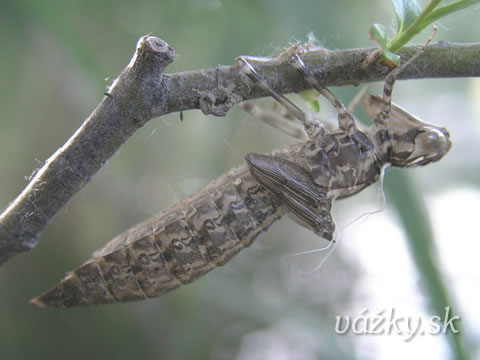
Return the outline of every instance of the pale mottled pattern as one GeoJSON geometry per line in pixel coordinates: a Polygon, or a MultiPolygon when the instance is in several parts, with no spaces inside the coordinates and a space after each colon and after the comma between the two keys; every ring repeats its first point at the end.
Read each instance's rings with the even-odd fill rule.
{"type": "MultiPolygon", "coordinates": [[[[186,199],[116,237],[84,264],[70,273],[54,288],[32,301],[39,306],[65,307],[138,300],[161,295],[183,284],[188,284],[218,266],[223,265],[242,249],[250,245],[255,238],[275,221],[290,211],[296,216],[299,223],[328,240],[332,240],[334,227],[330,214],[332,200],[353,195],[378,180],[383,166],[388,163],[400,167],[424,165],[441,158],[451,147],[447,130],[426,124],[393,106],[388,132],[376,123],[366,130],[354,126],[286,147],[267,156],[250,154],[247,158],[252,174],[246,164],[233,169],[186,199]]],[[[382,105],[381,100],[370,96],[370,101],[377,109],[382,105]]]]}
{"type": "MultiPolygon", "coordinates": [[[[250,245],[260,232],[265,230],[288,211],[277,198],[264,189],[250,176],[247,166],[243,164],[213,181],[202,190],[185,199],[180,203],[163,211],[154,217],[134,227],[119,235],[94,254],[93,258],[77,269],[71,272],[56,286],[46,293],[36,299],[36,303],[51,306],[66,307],[85,304],[98,304],[137,300],[160,295],[181,285],[189,283],[216,267],[224,264],[242,249],[250,245]]],[[[289,147],[281,152],[286,156],[290,156],[294,148],[289,147]]]]}

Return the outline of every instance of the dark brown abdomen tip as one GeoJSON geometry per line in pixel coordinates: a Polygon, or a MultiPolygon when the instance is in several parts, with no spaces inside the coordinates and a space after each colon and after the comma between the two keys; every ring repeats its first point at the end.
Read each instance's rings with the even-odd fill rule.
{"type": "Polygon", "coordinates": [[[70,273],[57,285],[41,295],[30,300],[30,303],[39,307],[65,308],[80,305],[86,305],[90,302],[86,299],[81,287],[81,285],[79,280],[74,273],[70,273]]]}

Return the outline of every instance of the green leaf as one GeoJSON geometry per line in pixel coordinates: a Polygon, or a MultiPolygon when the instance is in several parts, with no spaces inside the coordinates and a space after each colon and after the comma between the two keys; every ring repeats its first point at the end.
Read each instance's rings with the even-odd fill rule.
{"type": "Polygon", "coordinates": [[[318,100],[311,101],[313,102],[308,103],[312,112],[317,113],[321,112],[320,111],[320,104],[318,100]]]}
{"type": "Polygon", "coordinates": [[[379,43],[382,49],[383,53],[383,59],[392,62],[398,66],[400,62],[400,57],[396,54],[390,51],[387,46],[388,41],[387,36],[387,29],[383,25],[375,24],[370,27],[369,32],[369,38],[379,43]]]}
{"type": "Polygon", "coordinates": [[[480,0],[458,0],[453,2],[436,9],[428,14],[423,21],[422,26],[427,26],[432,23],[441,18],[447,16],[456,11],[462,10],[480,3],[480,0]]]}
{"type": "Polygon", "coordinates": [[[379,24],[375,24],[370,27],[369,32],[369,38],[378,42],[384,51],[386,49],[387,41],[387,34],[386,29],[383,25],[379,24]]]}
{"type": "Polygon", "coordinates": [[[396,65],[400,65],[400,56],[395,53],[391,51],[386,48],[384,48],[383,51],[383,57],[388,60],[392,62],[396,65]]]}
{"type": "Polygon", "coordinates": [[[310,90],[305,90],[298,93],[301,98],[307,103],[311,110],[311,111],[316,113],[320,112],[320,104],[318,100],[319,94],[316,90],[312,89],[308,89],[310,90]]]}
{"type": "Polygon", "coordinates": [[[392,0],[392,4],[394,8],[395,13],[397,22],[397,34],[399,34],[409,27],[421,13],[421,8],[415,0],[392,0]]]}

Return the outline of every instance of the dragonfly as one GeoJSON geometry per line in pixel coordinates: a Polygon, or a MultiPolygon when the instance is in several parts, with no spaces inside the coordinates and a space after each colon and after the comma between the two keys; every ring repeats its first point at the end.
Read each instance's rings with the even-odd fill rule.
{"type": "Polygon", "coordinates": [[[335,108],[338,114],[338,129],[330,130],[311,115],[304,112],[288,99],[271,88],[255,69],[254,64],[258,59],[243,56],[236,58],[236,64],[251,81],[267,90],[272,97],[303,125],[306,136],[303,140],[267,154],[246,154],[244,163],[221,176],[185,199],[115,237],[81,266],[70,272],[55,286],[30,302],[41,307],[71,307],[80,305],[105,304],[154,298],[195,280],[217,267],[223,265],[243,249],[251,245],[258,236],[284,215],[289,214],[300,224],[326,240],[333,241],[335,227],[330,212],[333,201],[354,195],[378,180],[386,166],[409,168],[426,165],[442,158],[451,148],[450,134],[446,129],[423,122],[392,103],[392,91],[397,75],[417,58],[428,44],[430,38],[412,57],[387,75],[382,96],[366,95],[362,101],[362,107],[373,120],[370,128],[357,124],[340,100],[317,79],[317,75],[302,59],[305,50],[297,47],[287,54],[290,63],[315,90],[326,98],[335,108]]]}

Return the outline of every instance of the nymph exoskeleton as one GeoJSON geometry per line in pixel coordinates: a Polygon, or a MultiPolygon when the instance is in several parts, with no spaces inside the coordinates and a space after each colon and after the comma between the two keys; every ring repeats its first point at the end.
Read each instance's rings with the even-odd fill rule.
{"type": "Polygon", "coordinates": [[[350,196],[377,181],[384,166],[413,167],[426,164],[438,160],[446,154],[451,146],[448,133],[446,129],[424,123],[391,103],[391,95],[396,76],[417,58],[431,39],[431,36],[426,44],[408,61],[391,72],[386,79],[382,98],[371,95],[364,97],[362,104],[365,110],[373,119],[373,124],[368,129],[358,126],[345,107],[332,92],[322,85],[300,56],[302,49],[297,47],[289,55],[291,64],[300,72],[305,80],[334,106],[338,114],[338,129],[332,132],[267,85],[251,64],[258,58],[239,57],[236,62],[247,75],[266,90],[282,105],[304,125],[307,139],[290,160],[278,155],[247,154],[246,159],[251,174],[257,181],[274,194],[296,215],[299,221],[324,238],[331,241],[334,227],[330,218],[324,216],[325,208],[329,208],[331,200],[350,196]]]}
{"type": "Polygon", "coordinates": [[[72,271],[56,286],[31,302],[39,306],[68,307],[79,305],[101,304],[145,299],[158,296],[197,279],[216,267],[223,265],[242,249],[249,246],[260,233],[285,214],[292,213],[297,221],[327,240],[333,240],[334,224],[330,215],[331,201],[353,195],[378,180],[382,168],[387,164],[399,167],[412,167],[438,160],[446,154],[451,146],[448,130],[422,122],[391,103],[391,93],[396,75],[412,62],[422,51],[423,46],[417,54],[387,76],[383,97],[367,96],[362,104],[375,121],[369,128],[360,127],[339,100],[317,80],[315,75],[303,61],[300,48],[289,54],[292,65],[299,71],[307,82],[334,105],[338,113],[338,130],[330,131],[302,111],[286,98],[269,87],[251,64],[255,59],[240,57],[235,62],[248,76],[263,87],[296,118],[302,122],[307,136],[306,140],[265,155],[247,154],[245,164],[233,169],[182,201],[117,236],[80,267],[72,271]]]}

